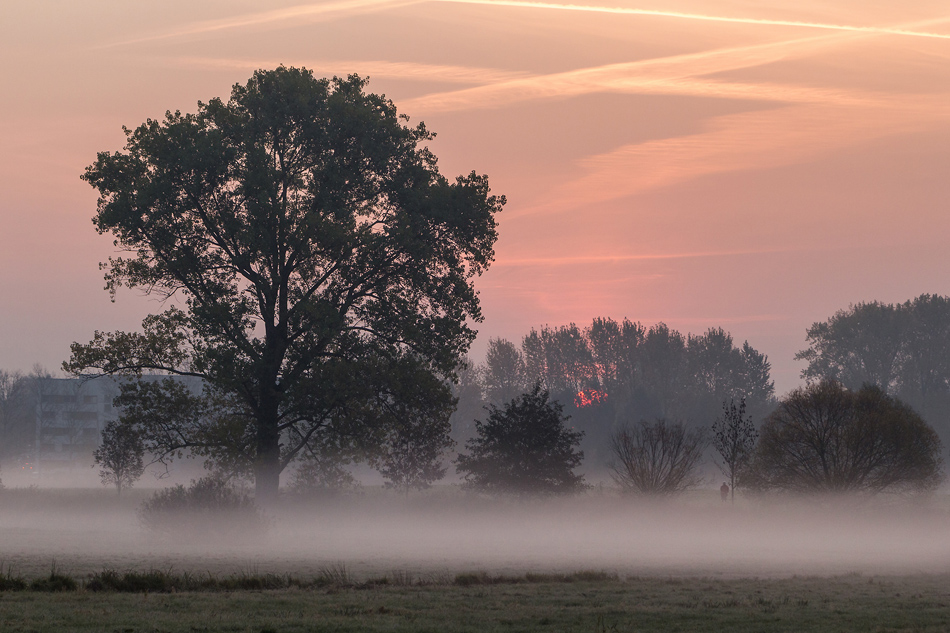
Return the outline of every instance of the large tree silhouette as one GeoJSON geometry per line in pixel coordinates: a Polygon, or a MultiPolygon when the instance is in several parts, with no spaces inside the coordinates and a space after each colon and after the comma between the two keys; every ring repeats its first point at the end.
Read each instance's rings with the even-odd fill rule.
{"type": "Polygon", "coordinates": [[[362,365],[377,366],[409,357],[444,378],[452,375],[475,334],[466,323],[482,319],[472,280],[490,264],[497,235],[494,215],[505,199],[490,195],[487,178],[474,173],[451,182],[441,175],[425,142],[434,137],[422,124],[410,127],[387,98],[365,92],[363,78],[317,79],[306,69],[282,68],[256,72],[245,85],[235,84],[230,99],[199,103],[197,114],[172,113],[128,131],[124,152],[102,152],[82,177],[100,192],[95,226],[128,254],[105,263],[107,287],[112,294],[124,285],[166,299],[167,310],[144,319],[142,333],[96,332],[90,344],[74,344],[66,369],[74,373],[138,374],[151,371],[202,378],[221,433],[207,433],[202,422],[190,418],[177,438],[178,447],[226,455],[229,447],[208,445],[228,441],[249,461],[259,499],[276,495],[280,473],[314,435],[332,426],[355,401],[372,396],[361,381],[362,365]]]}

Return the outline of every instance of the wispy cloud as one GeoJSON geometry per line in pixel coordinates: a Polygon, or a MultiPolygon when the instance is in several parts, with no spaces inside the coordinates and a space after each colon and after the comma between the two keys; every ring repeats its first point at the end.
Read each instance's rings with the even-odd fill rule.
{"type": "Polygon", "coordinates": [[[307,4],[268,11],[252,13],[221,19],[196,22],[157,33],[111,43],[98,47],[103,48],[219,32],[243,28],[273,25],[304,20],[321,20],[337,18],[347,15],[388,9],[417,3],[420,0],[343,0],[336,2],[327,2],[307,4]]]}
{"type": "Polygon", "coordinates": [[[949,119],[945,96],[933,97],[916,97],[910,105],[901,100],[884,101],[855,113],[854,109],[834,104],[795,105],[769,110],[739,113],[711,119],[708,130],[701,133],[626,145],[609,152],[585,158],[577,163],[581,176],[552,189],[547,195],[511,214],[517,216],[540,212],[548,213],[578,208],[600,202],[636,195],[646,191],[707,175],[733,171],[767,169],[797,163],[831,151],[884,136],[925,129],[935,121],[949,119]]]}
{"type": "Polygon", "coordinates": [[[344,75],[356,73],[366,76],[395,78],[412,80],[467,84],[486,84],[501,83],[527,77],[528,73],[501,69],[374,60],[323,60],[291,59],[277,60],[217,58],[205,57],[175,57],[173,58],[156,58],[159,63],[170,63],[187,68],[216,69],[254,70],[261,68],[274,68],[281,64],[305,67],[321,75],[344,75]]]}
{"type": "Polygon", "coordinates": [[[552,3],[546,2],[534,2],[523,0],[433,0],[439,2],[450,3],[567,11],[662,17],[704,21],[756,25],[793,27],[872,34],[944,39],[950,39],[950,34],[891,27],[885,27],[866,25],[852,25],[805,21],[715,15],[696,13],[634,8],[552,3]]]}

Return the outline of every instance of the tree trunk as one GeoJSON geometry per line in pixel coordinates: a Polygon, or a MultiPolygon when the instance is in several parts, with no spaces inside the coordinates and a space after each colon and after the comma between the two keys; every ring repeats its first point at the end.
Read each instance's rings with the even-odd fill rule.
{"type": "Polygon", "coordinates": [[[280,451],[278,423],[278,401],[274,394],[267,394],[262,399],[262,406],[257,421],[257,451],[254,469],[255,481],[255,499],[260,506],[268,506],[277,500],[279,488],[280,464],[280,451]]]}
{"type": "Polygon", "coordinates": [[[270,505],[278,498],[280,468],[279,461],[279,449],[275,440],[273,449],[263,450],[264,446],[260,445],[255,466],[255,499],[259,505],[264,506],[270,505]]]}

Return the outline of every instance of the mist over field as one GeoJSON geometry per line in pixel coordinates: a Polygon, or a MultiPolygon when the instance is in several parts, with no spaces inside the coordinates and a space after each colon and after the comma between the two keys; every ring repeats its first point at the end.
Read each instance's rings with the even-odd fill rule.
{"type": "Polygon", "coordinates": [[[650,502],[595,489],[581,496],[541,500],[516,498],[488,499],[445,487],[407,499],[369,488],[363,495],[303,503],[285,501],[268,512],[270,527],[264,535],[233,539],[206,532],[159,538],[143,529],[134,510],[148,491],[140,490],[121,500],[106,491],[6,489],[0,497],[0,562],[22,574],[37,575],[55,567],[77,576],[108,569],[171,569],[196,573],[290,573],[305,577],[344,567],[351,578],[363,579],[397,573],[442,579],[470,571],[515,574],[539,571],[599,570],[626,576],[786,577],[796,575],[944,573],[950,563],[948,499],[942,494],[923,502],[896,499],[822,498],[738,500],[735,506],[720,501],[716,490],[699,490],[677,500],[650,502]]]}

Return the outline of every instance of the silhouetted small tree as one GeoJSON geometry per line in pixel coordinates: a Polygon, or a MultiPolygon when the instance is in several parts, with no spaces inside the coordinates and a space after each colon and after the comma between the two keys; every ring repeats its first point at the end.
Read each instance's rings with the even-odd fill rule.
{"type": "Polygon", "coordinates": [[[120,496],[123,488],[130,488],[141,476],[145,469],[144,459],[145,449],[142,433],[133,425],[110,421],[102,431],[102,443],[93,453],[95,464],[100,465],[100,475],[103,485],[114,485],[120,496]]]}
{"type": "Polygon", "coordinates": [[[752,470],[755,487],[798,492],[918,492],[935,489],[942,480],[942,445],[935,431],[912,409],[901,401],[886,394],[880,387],[868,385],[852,392],[838,381],[824,380],[792,392],[781,401],[779,408],[768,417],[762,427],[752,470]]]}
{"type": "Polygon", "coordinates": [[[565,428],[568,417],[563,415],[563,406],[557,402],[549,402],[549,394],[538,382],[531,391],[511,400],[502,409],[491,404],[486,422],[476,421],[476,436],[466,443],[469,454],[460,454],[456,461],[458,472],[464,475],[466,487],[489,492],[512,492],[534,494],[574,492],[585,487],[583,476],[573,473],[583,460],[583,452],[576,449],[584,433],[565,428]]]}
{"type": "Polygon", "coordinates": [[[405,419],[392,429],[384,445],[379,465],[379,471],[386,481],[384,487],[402,490],[407,496],[411,489],[421,490],[429,488],[431,484],[445,477],[447,468],[442,460],[444,452],[456,443],[448,435],[450,428],[447,415],[435,419],[425,417],[405,419]]]}
{"type": "Polygon", "coordinates": [[[697,470],[706,442],[705,434],[699,429],[686,430],[680,422],[672,423],[660,418],[652,423],[642,421],[636,426],[625,426],[611,437],[611,449],[615,460],[610,467],[615,482],[625,491],[649,495],[669,495],[679,493],[698,484],[701,480],[697,470]]]}
{"type": "Polygon", "coordinates": [[[745,415],[746,406],[745,398],[741,398],[738,408],[733,399],[728,403],[723,400],[723,414],[712,424],[712,442],[722,461],[718,465],[721,471],[729,480],[731,498],[734,503],[735,486],[741,481],[741,476],[751,462],[758,434],[752,419],[745,415]]]}
{"type": "Polygon", "coordinates": [[[298,461],[298,465],[292,476],[289,487],[291,492],[300,497],[328,497],[347,492],[359,491],[360,485],[348,467],[356,460],[348,445],[341,445],[336,435],[321,434],[313,437],[307,445],[305,454],[298,461]]]}

